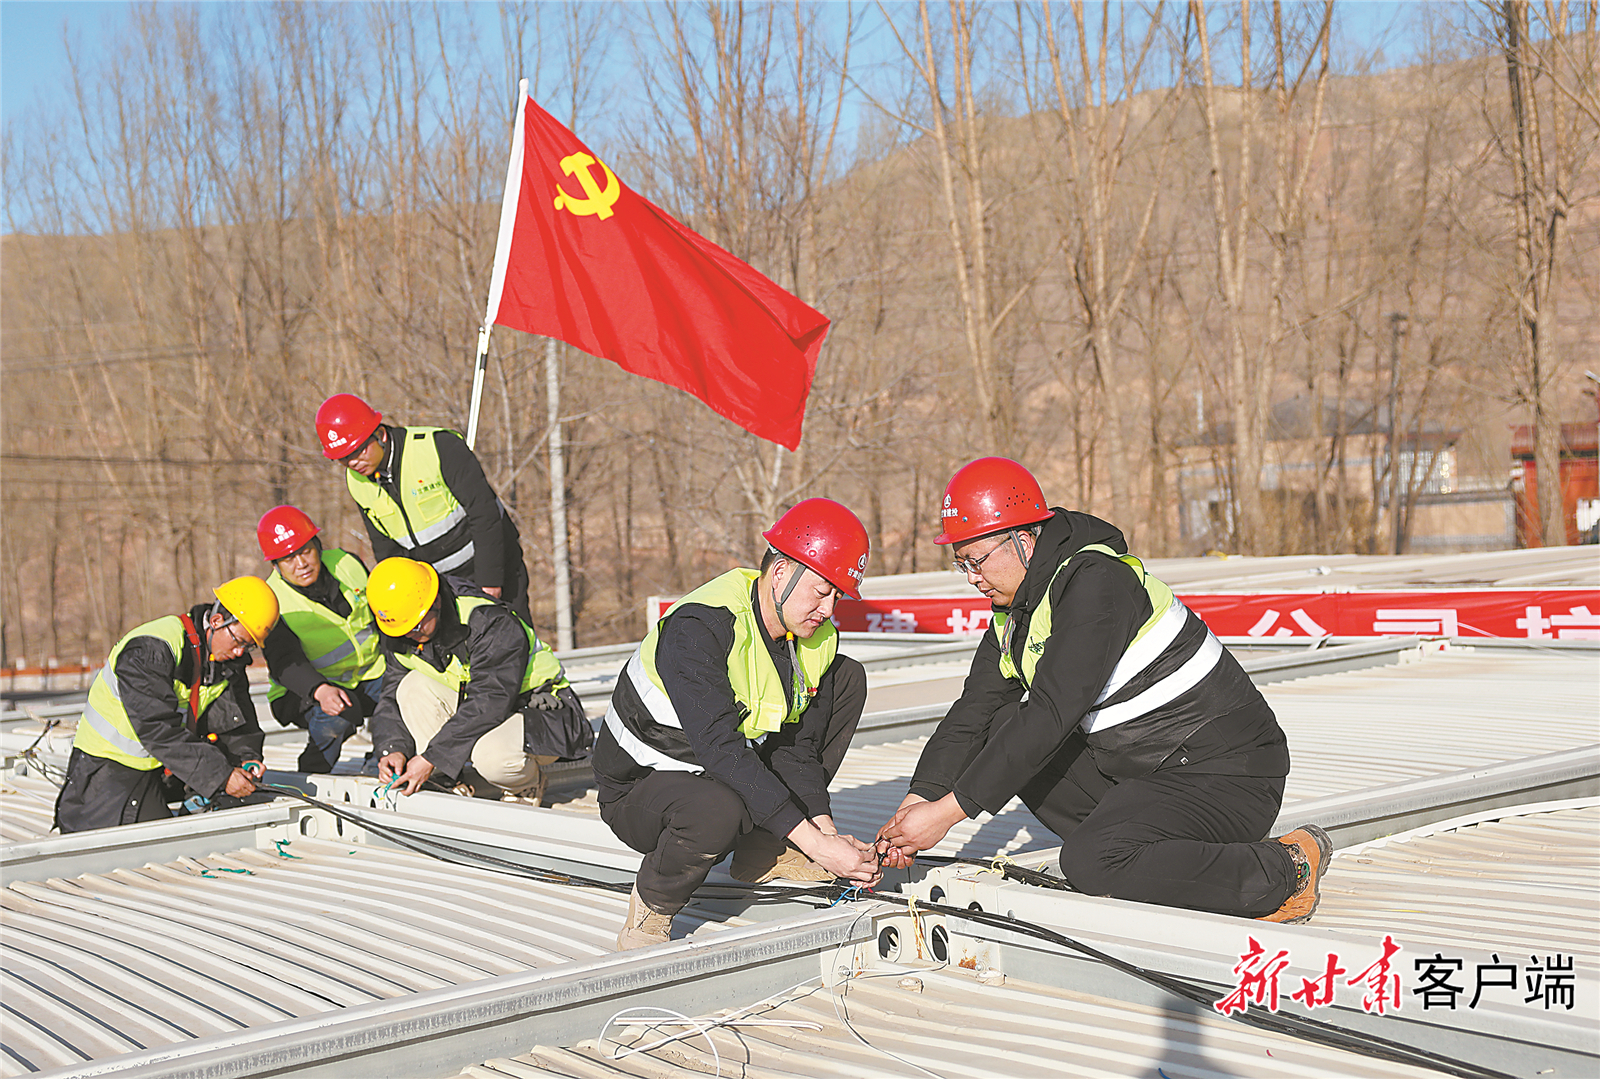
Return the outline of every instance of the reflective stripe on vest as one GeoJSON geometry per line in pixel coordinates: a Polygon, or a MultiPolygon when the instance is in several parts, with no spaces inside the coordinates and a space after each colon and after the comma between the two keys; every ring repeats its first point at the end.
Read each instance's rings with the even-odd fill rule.
{"type": "MultiPolygon", "coordinates": [[[[116,761],[134,769],[149,771],[162,767],[162,762],[149,753],[138,739],[121,699],[114,667],[125,648],[134,638],[151,637],[160,640],[172,650],[174,669],[180,664],[187,641],[181,620],[176,616],[166,616],[136,627],[117,643],[91,685],[85,709],[78,724],[72,746],[93,756],[116,761]]],[[[197,707],[201,714],[228,688],[225,681],[217,685],[201,687],[197,707]]],[[[187,715],[190,686],[175,679],[172,683],[178,712],[187,715]]]]}
{"type": "MultiPolygon", "coordinates": [[[[384,665],[379,639],[365,595],[367,575],[358,558],[331,547],[321,552],[323,570],[331,575],[350,608],[350,614],[342,618],[325,606],[311,600],[287,583],[275,568],[266,581],[279,599],[280,617],[298,639],[310,663],[328,682],[349,690],[360,682],[382,676],[384,665]]],[[[269,688],[269,699],[276,700],[287,691],[274,681],[269,688]]]]}
{"type": "MultiPolygon", "coordinates": [[[[1051,584],[1075,555],[1090,551],[1106,554],[1131,568],[1152,602],[1152,612],[1128,645],[1096,699],[1096,705],[1114,695],[1133,678],[1159,660],[1176,641],[1193,615],[1165,584],[1146,571],[1141,560],[1131,555],[1119,555],[1104,544],[1089,544],[1060,564],[1051,578],[1051,584]]],[[[1089,712],[1081,722],[1086,733],[1108,729],[1155,711],[1198,684],[1215,666],[1222,654],[1222,644],[1206,629],[1206,638],[1197,652],[1174,671],[1129,700],[1089,712]]],[[[1052,629],[1051,586],[1047,585],[1031,614],[1020,672],[1009,651],[1008,616],[997,611],[993,630],[1001,647],[1000,670],[1003,676],[1019,680],[1030,687],[1052,629]]]]}
{"type": "MultiPolygon", "coordinates": [[[[402,501],[398,505],[380,483],[351,469],[345,469],[347,486],[354,499],[379,531],[409,552],[443,538],[467,520],[466,513],[442,477],[435,435],[444,428],[430,427],[405,427],[393,436],[396,443],[394,450],[399,459],[399,474],[395,481],[402,501]]],[[[459,567],[472,557],[470,553],[457,561],[460,551],[454,551],[434,565],[436,570],[445,571],[459,567]]]]}
{"type": "MultiPolygon", "coordinates": [[[[831,622],[824,622],[810,638],[794,640],[803,685],[791,701],[765,644],[765,629],[750,596],[758,571],[736,568],[714,579],[677,601],[651,630],[623,672],[633,684],[649,716],[640,719],[679,729],[683,727],[656,669],[655,654],[662,626],[680,606],[691,603],[728,610],[734,615],[734,638],[726,661],[731,690],[744,715],[738,730],[744,738],[755,741],[802,717],[837,653],[837,633],[831,622]]],[[[647,745],[629,730],[613,704],[604,720],[621,747],[641,765],[654,768],[702,772],[700,765],[675,759],[647,745]]]]}
{"type": "MultiPolygon", "coordinates": [[[[614,696],[604,718],[605,726],[609,729],[621,748],[640,765],[651,769],[700,773],[705,770],[701,765],[672,757],[643,742],[627,728],[617,710],[614,696]]],[[[653,684],[644,670],[640,652],[636,650],[625,667],[623,674],[633,685],[654,721],[682,730],[682,724],[669,697],[664,690],[653,684]]]]}
{"type": "MultiPolygon", "coordinates": [[[[569,686],[558,659],[521,617],[504,605],[499,604],[517,623],[528,637],[529,658],[518,692],[523,693],[547,686],[553,691],[569,686]]],[[[444,670],[440,670],[416,653],[396,651],[395,657],[404,667],[421,672],[459,694],[471,679],[470,664],[453,654],[444,670]]],[[[472,610],[498,602],[490,599],[470,596],[456,596],[455,603],[459,624],[465,628],[472,610]]]]}

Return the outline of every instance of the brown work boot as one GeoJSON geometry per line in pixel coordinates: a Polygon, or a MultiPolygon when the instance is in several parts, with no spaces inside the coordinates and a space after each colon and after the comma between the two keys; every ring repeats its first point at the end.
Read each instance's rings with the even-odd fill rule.
{"type": "Polygon", "coordinates": [[[825,869],[785,841],[764,830],[758,828],[743,836],[736,845],[729,873],[735,879],[747,883],[758,884],[777,879],[806,882],[830,882],[836,879],[836,875],[825,869]]]}
{"type": "Polygon", "coordinates": [[[635,884],[630,893],[627,920],[617,936],[617,947],[619,951],[645,947],[669,941],[670,937],[673,915],[656,912],[643,901],[635,884]]]}
{"type": "Polygon", "coordinates": [[[541,805],[547,784],[547,775],[541,767],[534,782],[527,786],[516,790],[503,789],[501,796],[501,801],[508,802],[526,804],[537,806],[541,805]]]}
{"type": "Polygon", "coordinates": [[[1260,919],[1265,921],[1293,924],[1308,922],[1320,902],[1320,882],[1328,867],[1333,848],[1330,837],[1323,829],[1313,824],[1303,825],[1276,840],[1287,848],[1295,866],[1297,883],[1296,889],[1277,911],[1260,919]]]}

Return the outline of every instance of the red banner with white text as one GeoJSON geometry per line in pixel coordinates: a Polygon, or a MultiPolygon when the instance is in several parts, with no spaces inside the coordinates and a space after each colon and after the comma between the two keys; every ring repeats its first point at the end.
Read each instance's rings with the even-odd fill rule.
{"type": "MultiPolygon", "coordinates": [[[[1218,636],[1310,638],[1403,635],[1569,640],[1600,640],[1600,590],[1583,588],[1526,590],[1472,590],[1249,593],[1205,593],[1179,596],[1218,636]]],[[[987,630],[992,612],[982,596],[941,598],[927,597],[840,599],[833,621],[843,631],[972,635],[987,630]]],[[[646,614],[658,619],[674,601],[652,596],[646,614]]]]}

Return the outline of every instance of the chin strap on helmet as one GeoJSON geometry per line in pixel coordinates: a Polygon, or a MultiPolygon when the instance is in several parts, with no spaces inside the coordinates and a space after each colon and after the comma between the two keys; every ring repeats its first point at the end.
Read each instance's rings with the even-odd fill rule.
{"type": "Polygon", "coordinates": [[[780,598],[774,584],[771,594],[775,604],[780,624],[785,631],[785,638],[791,667],[790,671],[792,691],[792,701],[797,701],[805,686],[805,682],[798,659],[795,642],[795,633],[788,623],[784,613],[784,605],[790,597],[808,568],[778,552],[791,565],[800,571],[792,575],[780,598]]]}

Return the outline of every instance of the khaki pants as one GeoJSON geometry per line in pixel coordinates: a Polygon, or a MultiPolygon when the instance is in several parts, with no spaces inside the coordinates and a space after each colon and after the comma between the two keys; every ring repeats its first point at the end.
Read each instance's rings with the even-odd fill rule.
{"type": "MultiPolygon", "coordinates": [[[[480,738],[471,750],[471,764],[490,783],[509,791],[521,791],[537,784],[542,766],[553,762],[556,757],[530,755],[523,751],[524,727],[520,711],[480,738]]],[[[420,671],[412,671],[405,675],[397,689],[396,698],[402,720],[416,743],[418,754],[424,755],[429,743],[455,713],[458,706],[457,695],[442,683],[420,671]]]]}

